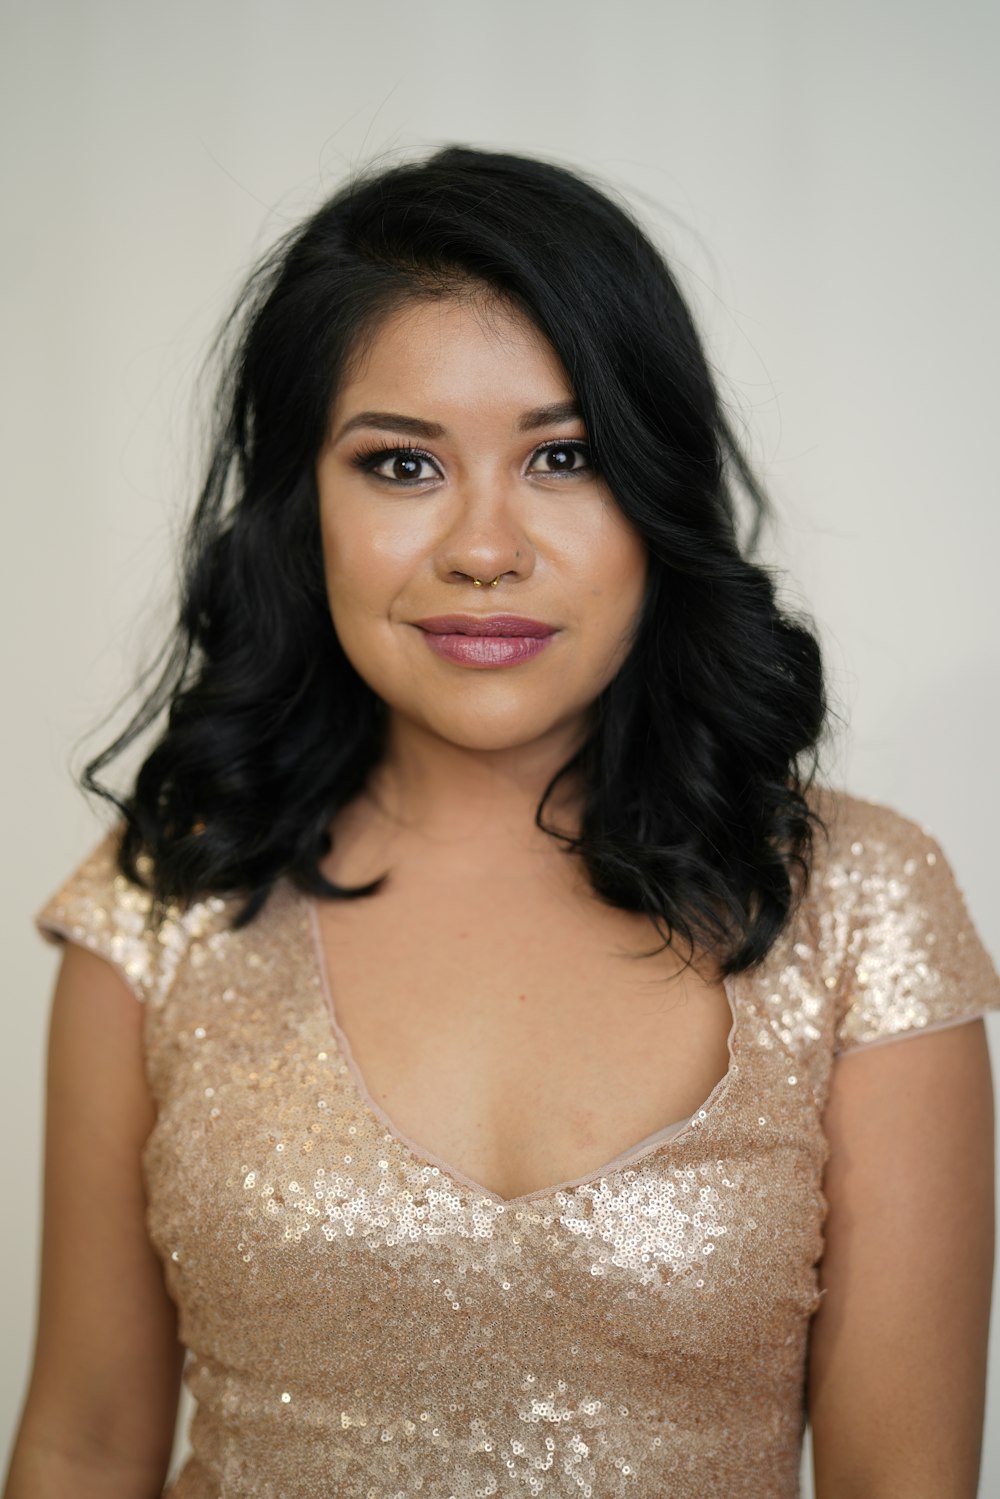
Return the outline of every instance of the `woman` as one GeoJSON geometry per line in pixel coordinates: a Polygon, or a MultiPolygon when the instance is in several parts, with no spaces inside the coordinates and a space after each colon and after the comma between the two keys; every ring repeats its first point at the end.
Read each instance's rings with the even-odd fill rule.
{"type": "Polygon", "coordinates": [[[181,1366],[198,1406],[176,1499],[216,1496],[795,1495],[807,1413],[819,1496],[973,1496],[981,1431],[992,1237],[991,1087],[982,1013],[1000,1004],[1000,984],[935,840],[899,813],[814,784],[826,708],[819,650],[809,625],[788,618],[737,534],[736,483],[759,521],[766,504],[729,431],[688,313],[665,264],[625,212],[578,176],[532,159],[453,148],[350,184],[285,241],[252,278],[230,322],[215,448],[190,536],[177,647],[132,728],[91,767],[90,780],[165,708],[168,722],[119,807],[123,820],[42,911],[42,931],[68,943],[51,1018],[44,1266],[37,1354],[6,1494],[156,1495],[168,1465],[181,1366]]]}

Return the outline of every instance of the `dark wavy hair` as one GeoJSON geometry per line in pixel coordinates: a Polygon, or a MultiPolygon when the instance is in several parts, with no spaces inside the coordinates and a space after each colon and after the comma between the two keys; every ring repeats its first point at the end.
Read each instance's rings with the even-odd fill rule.
{"type": "Polygon", "coordinates": [[[321,872],[334,815],[360,792],[384,748],[387,710],[345,657],[332,624],[322,565],[315,466],[344,370],[387,315],[411,299],[449,296],[478,285],[509,301],[542,332],[563,362],[584,419],[593,463],[648,550],[648,583],[632,648],[617,675],[594,703],[586,741],[550,782],[536,812],[536,824],[582,858],[593,888],[605,902],[650,916],[662,939],[711,952],[727,974],[758,964],[786,924],[808,878],[817,813],[808,795],[827,714],[821,653],[812,626],[781,611],[769,571],[749,560],[769,506],[722,409],[691,315],[667,265],[627,209],[580,175],[542,160],[452,146],[421,160],[359,174],[284,238],[251,273],[213,348],[222,365],[207,473],[186,539],[178,626],[145,699],[126,728],[84,771],[83,785],[113,801],[124,817],[119,868],[154,893],[157,909],[216,893],[241,894],[237,925],[252,920],[282,876],[325,898],[370,896],[387,876],[358,889],[335,886],[321,872]],[[115,793],[97,776],[166,710],[166,723],[127,795],[115,793]],[[572,770],[585,791],[578,835],[559,832],[544,816],[555,786],[572,770]],[[738,541],[740,496],[753,521],[745,547],[738,541]]]}

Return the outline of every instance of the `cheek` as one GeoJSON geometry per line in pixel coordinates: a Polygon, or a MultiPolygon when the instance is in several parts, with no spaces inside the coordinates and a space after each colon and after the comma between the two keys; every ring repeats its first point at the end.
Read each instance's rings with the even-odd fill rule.
{"type": "Polygon", "coordinates": [[[606,613],[618,615],[625,624],[639,611],[644,596],[647,570],[647,561],[644,543],[621,517],[616,515],[605,528],[594,571],[594,594],[600,596],[606,613]]]}
{"type": "Polygon", "coordinates": [[[606,553],[604,573],[600,585],[601,599],[595,601],[595,613],[600,616],[602,624],[601,634],[608,653],[601,675],[603,685],[613,677],[625,660],[634,637],[646,591],[647,560],[644,546],[630,532],[618,538],[617,545],[606,553]]]}
{"type": "Polygon", "coordinates": [[[331,608],[335,614],[358,610],[383,616],[388,605],[405,584],[420,556],[419,538],[405,528],[385,524],[369,513],[361,514],[344,505],[331,514],[332,506],[320,515],[324,568],[331,608]]]}
{"type": "Polygon", "coordinates": [[[320,525],[328,605],[333,626],[344,653],[358,674],[376,694],[388,701],[394,701],[401,689],[396,630],[393,621],[394,605],[420,567],[423,553],[417,536],[396,524],[388,524],[368,507],[361,509],[342,502],[335,507],[330,503],[321,508],[320,525]]]}

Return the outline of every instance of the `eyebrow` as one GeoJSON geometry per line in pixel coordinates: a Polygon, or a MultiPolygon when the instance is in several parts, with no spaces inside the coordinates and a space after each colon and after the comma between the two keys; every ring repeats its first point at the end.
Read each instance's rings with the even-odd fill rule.
{"type": "Polygon", "coordinates": [[[582,414],[575,401],[570,400],[536,408],[523,414],[517,424],[517,430],[524,432],[538,429],[553,424],[575,420],[582,420],[582,414]]]}
{"type": "MultiPolygon", "coordinates": [[[[429,439],[446,436],[446,428],[439,423],[399,413],[383,411],[362,411],[346,421],[334,438],[335,443],[354,429],[373,428],[388,431],[395,431],[429,439]]],[[[552,424],[582,419],[582,414],[575,401],[564,401],[532,409],[522,414],[515,425],[520,432],[534,431],[552,424]]]]}

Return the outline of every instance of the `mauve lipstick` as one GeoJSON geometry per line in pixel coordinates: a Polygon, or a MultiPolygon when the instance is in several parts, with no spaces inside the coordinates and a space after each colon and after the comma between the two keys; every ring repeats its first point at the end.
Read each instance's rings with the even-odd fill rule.
{"type": "Polygon", "coordinates": [[[450,614],[415,620],[413,624],[422,631],[429,647],[438,655],[457,664],[480,668],[493,668],[515,665],[534,657],[547,647],[556,632],[556,628],[541,621],[519,616],[450,614]]]}

